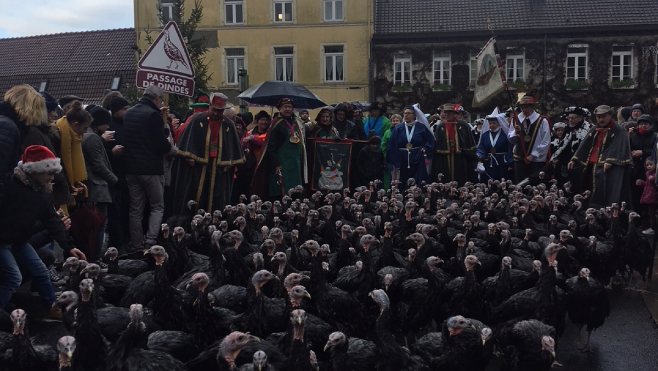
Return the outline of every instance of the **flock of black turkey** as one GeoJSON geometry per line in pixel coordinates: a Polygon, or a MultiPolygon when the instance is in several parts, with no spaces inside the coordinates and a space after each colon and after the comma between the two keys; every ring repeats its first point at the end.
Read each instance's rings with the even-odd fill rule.
{"type": "Polygon", "coordinates": [[[120,258],[115,247],[106,249],[107,274],[97,265],[69,258],[64,265],[69,277],[67,290],[57,298],[69,336],[62,337],[54,347],[32,345],[23,309],[10,313],[14,334],[0,332],[1,369],[16,371],[51,370],[110,371],[191,370],[325,371],[485,370],[493,357],[498,357],[502,370],[548,370],[560,361],[560,347],[577,347],[589,353],[591,331],[601,326],[611,311],[606,287],[621,276],[631,280],[635,271],[645,280],[654,252],[637,227],[638,215],[617,204],[603,209],[588,204],[589,193],[572,195],[552,184],[520,188],[506,181],[486,184],[435,184],[409,187],[405,192],[376,190],[378,184],[340,193],[316,193],[306,200],[298,188],[274,203],[243,197],[240,204],[209,213],[190,202],[188,212],[169,218],[163,226],[158,242],[137,259],[120,258]],[[568,318],[588,334],[577,344],[558,344],[568,318]]]}

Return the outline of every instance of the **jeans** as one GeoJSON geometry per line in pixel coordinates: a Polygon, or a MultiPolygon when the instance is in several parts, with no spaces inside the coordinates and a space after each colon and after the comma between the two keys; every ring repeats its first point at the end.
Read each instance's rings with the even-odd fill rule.
{"type": "MultiPolygon", "coordinates": [[[[98,244],[97,244],[94,257],[95,256],[96,260],[102,260],[102,250],[105,234],[105,232],[108,222],[107,218],[100,228],[98,244]]],[[[102,203],[100,201],[97,205],[98,209],[107,217],[108,215],[108,203],[102,203]]]]}
{"type": "Polygon", "coordinates": [[[32,277],[33,283],[43,301],[48,305],[52,305],[56,300],[53,288],[48,275],[48,271],[45,265],[39,258],[35,250],[28,244],[8,244],[4,243],[0,245],[0,273],[3,277],[0,281],[0,309],[4,309],[9,302],[12,296],[20,286],[22,280],[21,269],[27,273],[32,277]]]}
{"type": "Polygon", "coordinates": [[[119,180],[112,190],[112,203],[108,204],[108,224],[107,229],[110,239],[110,246],[120,247],[126,245],[129,235],[129,209],[130,205],[128,193],[128,189],[125,176],[119,176],[119,180]]]}
{"type": "Polygon", "coordinates": [[[132,249],[141,249],[144,242],[152,245],[156,243],[156,239],[159,233],[164,212],[164,175],[127,175],[126,180],[127,180],[130,199],[129,229],[132,249]],[[142,222],[144,215],[144,208],[148,199],[151,210],[148,222],[148,230],[146,234],[146,241],[144,241],[144,236],[142,222]]]}

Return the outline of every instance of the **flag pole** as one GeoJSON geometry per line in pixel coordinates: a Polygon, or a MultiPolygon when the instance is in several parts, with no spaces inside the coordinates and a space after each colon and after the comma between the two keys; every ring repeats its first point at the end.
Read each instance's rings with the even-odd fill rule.
{"type": "MultiPolygon", "coordinates": [[[[502,65],[502,60],[499,53],[498,48],[496,43],[494,41],[494,52],[495,52],[498,65],[501,75],[502,80],[507,94],[510,101],[510,106],[512,109],[512,113],[516,112],[515,111],[515,101],[512,97],[512,95],[509,89],[509,85],[506,76],[505,70],[502,65]]],[[[496,35],[494,31],[489,17],[487,17],[487,26],[491,33],[495,41],[496,35]]]]}

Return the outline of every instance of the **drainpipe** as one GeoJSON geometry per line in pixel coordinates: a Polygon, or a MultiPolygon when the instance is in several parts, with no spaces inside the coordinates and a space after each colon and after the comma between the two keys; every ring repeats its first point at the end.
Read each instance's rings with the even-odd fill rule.
{"type": "Polygon", "coordinates": [[[373,66],[373,46],[374,26],[371,21],[375,16],[374,11],[375,13],[374,6],[372,4],[377,2],[372,2],[368,1],[368,7],[373,9],[368,12],[370,15],[368,18],[368,34],[370,35],[369,46],[368,72],[368,101],[374,101],[373,81],[374,79],[372,75],[373,71],[372,64],[373,66]]]}
{"type": "Polygon", "coordinates": [[[547,34],[545,34],[544,37],[543,60],[543,96],[542,100],[543,104],[543,108],[542,110],[545,114],[546,112],[546,87],[547,81],[546,83],[547,75],[546,71],[547,59],[547,34]]]}

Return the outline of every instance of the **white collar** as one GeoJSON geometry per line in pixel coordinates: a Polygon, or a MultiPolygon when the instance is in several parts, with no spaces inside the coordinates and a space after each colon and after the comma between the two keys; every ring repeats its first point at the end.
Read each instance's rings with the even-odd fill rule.
{"type": "MultiPolygon", "coordinates": [[[[533,111],[533,112],[530,116],[526,117],[531,121],[529,122],[533,123],[539,118],[539,114],[538,113],[533,111]]],[[[526,118],[523,113],[520,113],[518,117],[519,117],[519,121],[523,122],[526,118]]]]}

